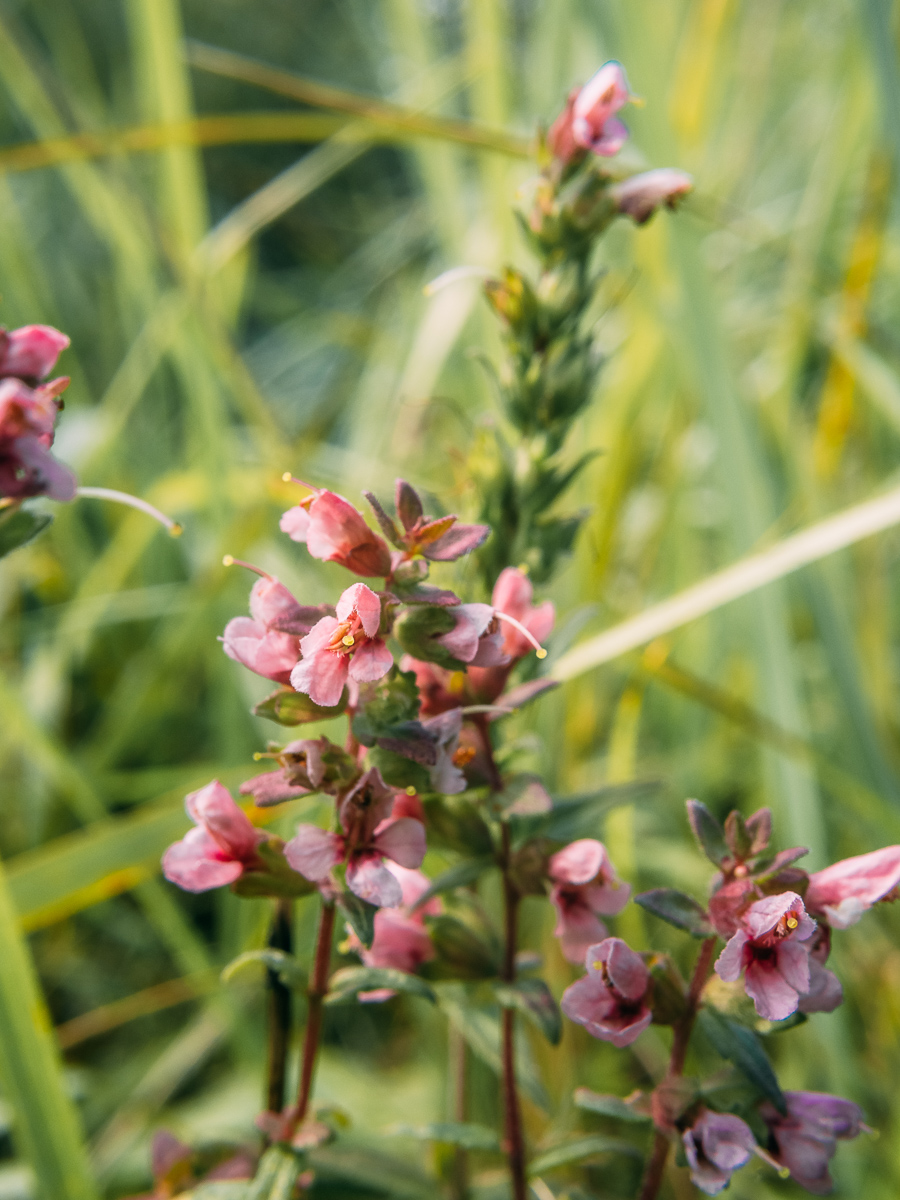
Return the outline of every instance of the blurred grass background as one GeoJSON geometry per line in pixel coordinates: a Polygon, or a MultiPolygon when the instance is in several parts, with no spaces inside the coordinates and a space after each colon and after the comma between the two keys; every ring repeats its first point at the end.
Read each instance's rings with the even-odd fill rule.
{"type": "MultiPolygon", "coordinates": [[[[189,1140],[252,1139],[262,1052],[260,991],[255,981],[222,989],[216,970],[264,934],[266,906],[224,893],[189,899],[158,879],[158,853],[183,831],[182,795],[215,775],[236,785],[273,729],[248,714],[266,686],[226,659],[215,639],[230,616],[244,611],[250,579],[220,566],[225,551],[275,571],[305,603],[333,597],[342,579],[277,533],[277,517],[295,498],[283,470],[357,498],[362,486],[385,494],[400,471],[451,511],[476,509],[470,464],[489,451],[494,398],[471,349],[497,354],[498,338],[471,278],[425,298],[421,287],[448,266],[526,264],[509,205],[531,168],[521,147],[606,57],[621,58],[645,107],[629,110],[628,165],[673,165],[694,173],[698,190],[683,213],[608,236],[600,338],[610,357],[599,394],[573,444],[603,450],[576,489],[589,517],[554,595],[560,617],[552,654],[789,531],[895,481],[900,429],[900,231],[896,200],[900,115],[895,16],[890,0],[475,0],[255,0],[1,0],[0,22],[0,321],[53,323],[73,337],[61,367],[73,376],[56,448],[85,483],[123,488],[152,500],[186,526],[178,543],[141,515],[87,501],[58,508],[51,532],[0,565],[1,851],[13,901],[27,930],[103,1190],[115,1197],[146,1187],[149,1132],[164,1124],[189,1140]],[[222,71],[188,38],[250,56],[283,72],[392,102],[405,110],[315,107],[222,71]],[[413,116],[455,119],[422,137],[413,116]]],[[[639,775],[666,779],[664,798],[615,811],[601,830],[623,875],[639,887],[670,883],[703,894],[708,873],[686,837],[682,798],[696,794],[718,811],[772,804],[782,844],[810,845],[812,866],[900,839],[896,533],[885,534],[698,623],[650,650],[566,684],[514,730],[560,794],[639,775]]],[[[899,917],[887,907],[838,940],[834,956],[848,996],[842,1011],[768,1043],[786,1086],[836,1090],[860,1102],[880,1135],[839,1150],[839,1195],[890,1198],[900,1190],[899,917]]],[[[414,1000],[332,1012],[319,1092],[351,1113],[362,1153],[392,1121],[440,1120],[446,1113],[442,1022],[414,1000]]],[[[571,1109],[573,1085],[624,1093],[645,1083],[664,1042],[650,1033],[633,1056],[590,1041],[570,1025],[560,1052],[534,1049],[560,1116],[526,1113],[534,1141],[606,1125],[571,1109]]],[[[613,1158],[546,1176],[557,1193],[628,1196],[636,1168],[613,1158]]],[[[396,1142],[410,1178],[380,1185],[370,1159],[332,1195],[426,1195],[416,1145],[396,1142]]],[[[552,943],[549,908],[528,901],[527,934],[558,993],[572,977],[552,943]]],[[[753,1166],[734,1178],[735,1197],[794,1197],[800,1190],[753,1166]]],[[[638,945],[690,950],[634,909],[616,929],[638,945]]],[[[34,1194],[6,1127],[0,1198],[34,1194]]],[[[472,1061],[472,1119],[493,1120],[497,1089],[488,1068],[472,1061]]],[[[308,953],[313,912],[300,903],[300,954],[308,953]]],[[[496,1192],[495,1160],[485,1159],[480,1183],[496,1192]]],[[[475,599],[475,575],[463,568],[456,582],[475,599]]]]}

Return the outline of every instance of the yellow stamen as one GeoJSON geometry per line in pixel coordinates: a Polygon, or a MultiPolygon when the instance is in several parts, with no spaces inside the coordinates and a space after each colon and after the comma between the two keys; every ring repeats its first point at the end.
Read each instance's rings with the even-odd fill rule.
{"type": "Polygon", "coordinates": [[[351,634],[346,634],[341,640],[343,645],[348,647],[352,647],[355,643],[354,638],[351,634]]]}
{"type": "Polygon", "coordinates": [[[546,649],[541,648],[535,652],[536,658],[541,659],[546,658],[548,653],[546,649]]]}
{"type": "Polygon", "coordinates": [[[416,795],[417,790],[414,786],[410,785],[406,787],[405,791],[408,796],[412,796],[416,795]]]}
{"type": "Polygon", "coordinates": [[[789,929],[793,929],[797,928],[799,923],[795,917],[789,916],[787,919],[786,923],[789,929]]]}
{"type": "Polygon", "coordinates": [[[227,554],[223,556],[222,562],[223,566],[228,567],[234,565],[234,561],[233,555],[227,554]]]}
{"type": "Polygon", "coordinates": [[[293,477],[291,471],[285,471],[282,475],[282,481],[286,483],[291,481],[293,477]]]}

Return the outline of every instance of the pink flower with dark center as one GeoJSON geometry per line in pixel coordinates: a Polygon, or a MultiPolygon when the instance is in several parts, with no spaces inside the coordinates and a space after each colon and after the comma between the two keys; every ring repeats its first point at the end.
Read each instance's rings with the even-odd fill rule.
{"type": "Polygon", "coordinates": [[[15,376],[25,379],[40,380],[46,377],[55,365],[60,353],[70,345],[70,339],[55,328],[43,325],[30,325],[10,331],[0,328],[0,377],[15,376]]]}
{"type": "Polygon", "coordinates": [[[804,944],[816,930],[816,923],[807,916],[803,902],[797,893],[787,892],[776,896],[768,896],[751,904],[741,919],[741,927],[731,938],[717,960],[715,970],[722,980],[734,982],[743,974],[745,990],[753,1000],[758,1015],[769,1020],[782,1020],[797,1010],[800,995],[810,990],[809,946],[804,944]]]}
{"type": "Polygon", "coordinates": [[[728,1186],[733,1172],[746,1164],[755,1152],[756,1144],[752,1131],[746,1123],[737,1116],[704,1109],[690,1128],[684,1131],[682,1140],[693,1183],[707,1195],[716,1195],[728,1186]]]}
{"type": "Polygon", "coordinates": [[[343,497],[336,493],[323,489],[319,489],[281,517],[280,528],[294,541],[305,542],[311,555],[324,561],[335,561],[360,577],[387,576],[391,573],[391,555],[386,542],[369,528],[361,513],[343,497]]]}
{"type": "Polygon", "coordinates": [[[402,902],[402,890],[397,878],[384,863],[385,857],[405,868],[420,867],[426,850],[425,830],[421,822],[410,817],[392,818],[393,791],[384,784],[377,768],[370,768],[340,801],[338,811],[343,834],[328,832],[309,824],[301,824],[284,849],[288,864],[306,878],[318,883],[324,882],[337,864],[347,862],[346,877],[348,888],[361,898],[379,907],[395,907],[402,902]]]}
{"type": "Polygon", "coordinates": [[[548,873],[553,883],[550,899],[557,911],[558,919],[554,933],[560,940],[563,955],[570,963],[583,962],[589,948],[607,937],[608,930],[598,916],[617,915],[627,904],[631,890],[630,885],[620,882],[603,844],[593,839],[582,839],[572,843],[552,856],[549,862],[548,873]]]}
{"type": "Polygon", "coordinates": [[[840,861],[810,876],[806,899],[807,909],[836,929],[845,929],[857,922],[864,912],[878,901],[895,898],[900,880],[900,845],[895,845],[840,861]]]}
{"type": "Polygon", "coordinates": [[[336,607],[336,617],[324,616],[300,642],[302,661],[297,663],[290,675],[290,681],[295,690],[308,694],[314,703],[327,707],[337,705],[349,677],[359,682],[373,682],[385,675],[393,664],[393,656],[378,632],[381,619],[381,601],[365,584],[357,583],[344,591],[336,607]]]}
{"type": "Polygon", "coordinates": [[[662,205],[674,210],[678,200],[693,189],[693,179],[689,174],[672,168],[658,168],[632,177],[611,187],[609,193],[619,212],[629,216],[638,224],[644,224],[662,205]]]}
{"type": "Polygon", "coordinates": [[[628,136],[627,129],[613,115],[627,103],[630,95],[624,70],[618,62],[610,61],[603,65],[575,97],[572,112],[572,131],[575,141],[584,148],[602,156],[611,156],[617,153],[628,136]]]}
{"type": "Polygon", "coordinates": [[[783,1115],[767,1102],[760,1107],[760,1114],[766,1122],[777,1147],[776,1160],[790,1171],[792,1178],[809,1192],[819,1195],[829,1194],[834,1186],[827,1166],[837,1150],[837,1141],[854,1139],[864,1128],[861,1110],[854,1102],[829,1094],[789,1091],[784,1093],[788,1114],[783,1115]]]}
{"type": "Polygon", "coordinates": [[[555,618],[555,609],[551,600],[538,605],[532,605],[533,587],[525,572],[510,566],[501,572],[494,586],[492,594],[492,606],[501,626],[502,650],[506,658],[505,664],[483,668],[477,665],[468,672],[471,691],[478,699],[493,702],[503,691],[515,662],[539,646],[551,632],[555,618]]]}
{"type": "Polygon", "coordinates": [[[283,683],[288,683],[300,657],[300,638],[311,630],[327,610],[322,607],[301,607],[286,587],[275,578],[243,563],[261,575],[251,590],[249,603],[251,618],[237,617],[228,622],[221,638],[226,655],[262,676],[283,683]]]}
{"type": "Polygon", "coordinates": [[[560,1003],[562,1011],[572,1020],[584,1026],[592,1036],[621,1047],[631,1044],[650,1023],[652,1015],[646,1000],[650,979],[642,958],[621,939],[612,937],[588,948],[585,960],[588,974],[566,989],[560,1003]]]}
{"type": "Polygon", "coordinates": [[[73,500],[77,485],[74,474],[50,454],[54,425],[60,406],[58,397],[68,384],[66,376],[35,388],[29,387],[18,378],[0,378],[0,495],[16,500],[43,494],[60,501],[73,500]]]}
{"type": "Polygon", "coordinates": [[[224,786],[215,779],[203,788],[188,795],[185,800],[185,807],[196,827],[167,849],[162,860],[163,873],[169,880],[185,890],[199,892],[233,883],[247,869],[260,866],[256,848],[266,836],[264,832],[255,828],[224,786]]]}

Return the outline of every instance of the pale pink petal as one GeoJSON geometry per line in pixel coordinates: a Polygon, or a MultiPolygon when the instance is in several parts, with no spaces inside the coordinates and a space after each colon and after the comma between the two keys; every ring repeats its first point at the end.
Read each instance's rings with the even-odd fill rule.
{"type": "MultiPolygon", "coordinates": [[[[596,154],[606,157],[611,157],[618,153],[628,138],[628,128],[617,118],[611,117],[605,123],[599,135],[591,143],[589,148],[596,154]]],[[[578,122],[573,122],[573,131],[578,140],[581,127],[578,122]]]]}
{"type": "Polygon", "coordinates": [[[249,609],[252,617],[266,626],[270,625],[279,618],[294,613],[298,607],[297,601],[287,588],[275,578],[259,577],[250,591],[249,609]]]}
{"type": "Polygon", "coordinates": [[[800,1011],[805,1013],[834,1011],[843,1002],[843,991],[841,983],[835,974],[813,958],[809,958],[809,989],[800,998],[798,1007],[800,1011]]]}
{"type": "Polygon", "coordinates": [[[608,855],[603,844],[595,839],[586,838],[575,841],[553,855],[549,862],[548,873],[550,878],[562,883],[579,885],[588,883],[596,877],[603,867],[609,865],[608,855]]]}
{"type": "Polygon", "coordinates": [[[310,554],[326,561],[335,561],[361,575],[388,575],[391,568],[390,552],[386,543],[368,527],[361,513],[344,498],[333,492],[321,490],[309,506],[310,519],[306,540],[310,554]]]}
{"type": "Polygon", "coordinates": [[[22,494],[34,495],[42,494],[61,502],[71,501],[77,492],[77,480],[73,472],[53,456],[37,437],[24,436],[16,439],[13,444],[13,450],[31,477],[28,491],[22,494]]]}
{"type": "Polygon", "coordinates": [[[776,956],[777,968],[788,983],[799,993],[804,993],[808,991],[810,984],[809,950],[801,941],[785,940],[777,947],[776,956]]]}
{"type": "Polygon", "coordinates": [[[474,550],[486,540],[491,531],[488,525],[470,525],[457,522],[443,535],[432,542],[422,546],[421,552],[426,559],[442,562],[453,561],[474,550]]]}
{"type": "Polygon", "coordinates": [[[400,818],[387,820],[379,826],[374,839],[374,847],[382,854],[406,868],[416,868],[420,866],[427,850],[425,828],[422,823],[412,818],[400,818]]]}
{"type": "Polygon", "coordinates": [[[694,1126],[694,1131],[699,1134],[705,1156],[718,1167],[731,1172],[747,1163],[753,1155],[756,1143],[751,1129],[740,1117],[726,1113],[717,1113],[707,1110],[694,1126]]]}
{"type": "Polygon", "coordinates": [[[300,640],[300,650],[304,658],[310,657],[327,646],[331,642],[340,623],[335,617],[325,616],[315,624],[309,633],[300,640]]]}
{"type": "MultiPolygon", "coordinates": [[[[432,882],[424,873],[417,869],[406,868],[394,862],[386,864],[388,868],[401,884],[403,907],[408,908],[415,904],[428,889],[432,882]]],[[[411,919],[421,920],[424,915],[435,915],[441,911],[441,903],[439,897],[432,897],[411,919]]]]}
{"type": "Polygon", "coordinates": [[[560,902],[558,885],[552,889],[550,898],[557,910],[558,920],[553,934],[560,939],[560,948],[567,961],[578,964],[584,962],[589,948],[608,937],[608,929],[586,905],[560,902]]]}
{"type": "Polygon", "coordinates": [[[574,116],[589,122],[599,129],[610,116],[626,104],[629,98],[629,88],[624,69],[620,63],[613,59],[602,65],[591,79],[579,90],[574,102],[574,116]]]}
{"type": "Polygon", "coordinates": [[[55,328],[44,325],[30,325],[9,332],[0,341],[0,374],[42,379],[51,371],[61,352],[70,345],[70,339],[55,328]]]}
{"type": "Polygon", "coordinates": [[[801,898],[795,892],[786,892],[777,895],[767,896],[753,903],[742,918],[745,929],[754,940],[773,930],[783,916],[792,911],[806,914],[801,898]]]}
{"type": "Polygon", "coordinates": [[[321,650],[309,658],[305,658],[294,667],[290,677],[291,686],[297,691],[308,694],[313,702],[323,707],[333,707],[339,703],[348,675],[348,656],[327,650],[321,650]]]}
{"type": "Polygon", "coordinates": [[[648,220],[661,205],[673,207],[676,199],[691,191],[693,187],[693,178],[684,172],[669,168],[660,168],[636,175],[613,186],[609,193],[619,211],[631,217],[639,224],[648,220]]]}
{"type": "Polygon", "coordinates": [[[615,1009],[616,1002],[599,974],[588,974],[575,982],[566,989],[560,1001],[560,1007],[563,1013],[572,1020],[587,1027],[602,1021],[615,1009]]]}
{"type": "Polygon", "coordinates": [[[163,873],[167,879],[187,891],[200,892],[227,885],[235,881],[243,873],[243,864],[237,860],[223,861],[214,857],[218,850],[217,844],[201,827],[189,831],[185,838],[169,847],[163,855],[162,864],[163,873]]]}
{"type": "Polygon", "coordinates": [[[806,896],[807,907],[812,911],[824,913],[833,927],[843,929],[855,923],[866,909],[900,885],[900,846],[895,845],[844,860],[811,875],[806,896]]]}
{"type": "Polygon", "coordinates": [[[343,592],[336,606],[336,614],[339,621],[347,621],[354,612],[358,615],[367,636],[372,638],[377,633],[381,616],[381,603],[377,595],[363,583],[356,583],[343,592]]]}
{"type": "Polygon", "coordinates": [[[292,868],[311,881],[318,882],[325,880],[334,866],[341,861],[343,854],[343,839],[338,835],[321,829],[310,824],[302,824],[297,827],[296,835],[286,843],[284,850],[286,859],[292,868]]]}
{"type": "Polygon", "coordinates": [[[347,886],[360,898],[379,907],[395,907],[402,902],[402,889],[398,880],[383,863],[380,856],[376,854],[363,854],[352,859],[348,865],[346,873],[347,886]]]}
{"type": "Polygon", "coordinates": [[[255,855],[256,847],[262,835],[253,825],[242,809],[236,804],[228,790],[219,781],[215,780],[185,797],[185,806],[189,816],[206,830],[229,856],[236,859],[252,859],[255,855]]]}
{"type": "Polygon", "coordinates": [[[360,682],[373,682],[383,677],[393,666],[393,656],[386,644],[381,638],[374,638],[360,646],[350,659],[349,672],[350,676],[360,682]]]}
{"type": "Polygon", "coordinates": [[[367,949],[360,947],[359,952],[363,963],[368,967],[397,969],[412,973],[423,963],[435,957],[435,951],[427,932],[420,921],[404,916],[400,910],[383,907],[374,917],[374,936],[371,947],[367,949]]]}
{"type": "Polygon", "coordinates": [[[492,591],[492,606],[521,621],[529,609],[533,594],[533,586],[525,573],[514,567],[507,567],[499,575],[492,591]]]}
{"type": "Polygon", "coordinates": [[[754,1002],[757,1014],[765,1019],[775,1021],[784,1019],[797,1010],[799,997],[797,990],[790,985],[771,961],[754,959],[746,968],[744,985],[746,992],[754,1002]]]}
{"type": "Polygon", "coordinates": [[[632,1001],[640,999],[646,991],[649,980],[649,974],[641,956],[631,949],[623,939],[612,937],[600,944],[598,957],[605,962],[609,979],[614,988],[627,999],[632,1001]]]}
{"type": "Polygon", "coordinates": [[[470,661],[472,667],[486,668],[506,665],[510,658],[504,651],[504,626],[502,629],[499,625],[495,630],[482,635],[479,639],[475,655],[470,661]]]}
{"type": "Polygon", "coordinates": [[[279,523],[279,528],[289,536],[294,541],[300,543],[306,542],[309,528],[310,520],[309,514],[306,508],[301,506],[296,506],[283,513],[279,523]]]}
{"type": "Polygon", "coordinates": [[[626,883],[619,882],[614,875],[602,884],[590,884],[585,886],[583,890],[584,901],[593,912],[603,916],[613,916],[621,912],[627,904],[631,893],[631,886],[626,883]]]}
{"type": "Polygon", "coordinates": [[[744,964],[744,948],[749,940],[747,933],[739,929],[729,940],[716,961],[715,970],[721,979],[728,982],[734,982],[739,978],[744,964]]]}
{"type": "Polygon", "coordinates": [[[460,661],[466,663],[471,662],[478,650],[480,636],[493,616],[493,611],[488,605],[458,605],[450,611],[456,622],[453,629],[434,639],[460,661]],[[482,621],[483,614],[476,610],[487,609],[490,615],[487,621],[482,621]]]}

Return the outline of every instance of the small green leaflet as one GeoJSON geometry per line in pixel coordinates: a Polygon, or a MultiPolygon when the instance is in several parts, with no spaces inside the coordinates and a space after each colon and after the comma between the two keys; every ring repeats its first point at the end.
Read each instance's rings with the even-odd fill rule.
{"type": "Polygon", "coordinates": [[[50,514],[38,513],[28,509],[20,509],[0,515],[0,558],[32,540],[52,522],[53,518],[50,514]]]}
{"type": "Polygon", "coordinates": [[[276,973],[285,986],[295,988],[305,988],[307,981],[306,973],[295,958],[284,951],[271,948],[245,951],[225,966],[220,974],[223,982],[230,982],[234,976],[248,966],[254,964],[259,964],[276,973]]]}
{"type": "Polygon", "coordinates": [[[577,1107],[611,1118],[636,1123],[646,1123],[650,1121],[651,1117],[637,1111],[624,1100],[616,1096],[596,1093],[585,1087],[580,1087],[574,1093],[573,1099],[577,1107]]]}
{"type": "Polygon", "coordinates": [[[363,946],[367,948],[371,946],[374,936],[374,917],[378,909],[374,906],[361,899],[351,892],[346,891],[337,898],[337,905],[341,913],[363,946]]]}
{"type": "Polygon", "coordinates": [[[385,1132],[391,1136],[402,1136],[424,1141],[435,1141],[469,1150],[500,1151],[500,1144],[496,1132],[489,1128],[478,1124],[445,1122],[421,1126],[399,1125],[392,1126],[385,1132]]]}
{"type": "Polygon", "coordinates": [[[600,1154],[617,1153],[640,1159],[644,1155],[637,1147],[623,1140],[599,1135],[591,1135],[561,1144],[548,1150],[534,1158],[529,1165],[529,1175],[533,1177],[558,1167],[582,1161],[600,1154]]]}
{"type": "Polygon", "coordinates": [[[726,1017],[716,1010],[706,1007],[699,1013],[699,1024],[720,1055],[733,1063],[755,1087],[769,1099],[781,1113],[786,1113],[785,1099],[773,1070],[757,1036],[749,1029],[726,1017]]]}
{"type": "Polygon", "coordinates": [[[692,896],[672,888],[656,888],[635,896],[634,901],[645,909],[676,927],[686,931],[694,937],[704,939],[713,935],[714,930],[705,909],[692,896]]]}
{"type": "Polygon", "coordinates": [[[325,999],[325,1004],[334,1004],[353,998],[360,992],[384,989],[420,996],[434,1003],[436,999],[435,993],[424,980],[400,970],[388,968],[369,968],[361,966],[344,968],[336,972],[332,977],[329,984],[329,991],[325,999]]]}
{"type": "Polygon", "coordinates": [[[558,1045],[562,1035],[562,1022],[560,1010],[546,983],[540,979],[522,979],[513,984],[503,983],[494,985],[494,992],[502,1006],[520,1010],[529,1018],[552,1045],[558,1045]]]}

